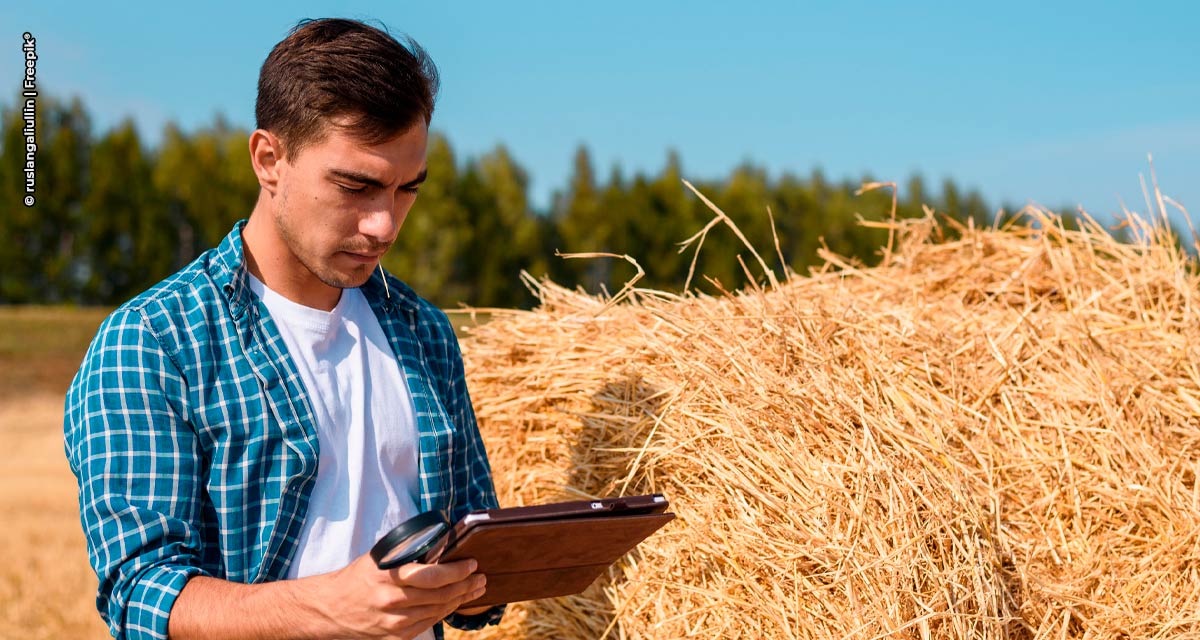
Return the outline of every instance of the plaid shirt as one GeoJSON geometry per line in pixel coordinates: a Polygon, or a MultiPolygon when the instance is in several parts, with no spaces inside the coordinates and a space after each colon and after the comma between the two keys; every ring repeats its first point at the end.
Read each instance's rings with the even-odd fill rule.
{"type": "MultiPolygon", "coordinates": [[[[318,436],[303,382],[269,313],[248,285],[241,238],[242,220],[217,248],[207,251],[182,270],[115,310],[101,325],[67,394],[64,423],[66,456],[78,481],[80,511],[90,562],[99,579],[97,608],[116,638],[166,638],[171,607],[189,577],[203,575],[247,584],[283,579],[293,559],[318,467],[318,436]]],[[[386,287],[378,272],[361,288],[398,358],[412,396],[419,435],[421,510],[442,509],[455,520],[472,510],[496,507],[489,465],[468,394],[457,340],[445,314],[390,275],[386,287]]],[[[503,606],[476,616],[451,615],[445,622],[459,628],[474,629],[498,622],[503,606]]],[[[434,632],[442,639],[440,622],[434,632]]]]}

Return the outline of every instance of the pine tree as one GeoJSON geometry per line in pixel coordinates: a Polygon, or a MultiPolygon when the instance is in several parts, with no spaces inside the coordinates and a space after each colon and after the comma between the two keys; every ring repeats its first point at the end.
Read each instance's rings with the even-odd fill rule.
{"type": "MultiPolygon", "coordinates": [[[[612,242],[612,225],[607,212],[602,210],[600,194],[597,187],[589,152],[584,145],[580,145],[574,155],[572,171],[566,192],[559,198],[555,212],[558,234],[563,244],[560,248],[562,253],[613,252],[617,250],[612,242]]],[[[573,282],[581,285],[590,291],[598,291],[602,286],[607,286],[612,267],[612,259],[600,258],[568,259],[560,268],[562,273],[573,282]]]]}

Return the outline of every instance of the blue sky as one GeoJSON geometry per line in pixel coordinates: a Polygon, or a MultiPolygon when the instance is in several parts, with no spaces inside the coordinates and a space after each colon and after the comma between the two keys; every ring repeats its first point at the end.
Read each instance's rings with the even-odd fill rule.
{"type": "Polygon", "coordinates": [[[747,158],[777,174],[821,167],[830,178],[871,176],[902,181],[916,171],[935,183],[947,176],[981,191],[990,203],[1081,204],[1099,217],[1118,211],[1120,198],[1133,210],[1145,210],[1138,175],[1148,175],[1147,153],[1152,153],[1162,191],[1200,214],[1200,4],[1179,2],[836,3],[630,2],[610,0],[590,3],[296,2],[271,8],[253,3],[37,3],[0,9],[0,33],[10,45],[0,64],[0,86],[14,86],[22,69],[20,32],[31,31],[38,40],[39,87],[59,95],[81,94],[101,131],[130,114],[152,142],[168,119],[189,129],[209,123],[219,111],[237,125],[252,127],[257,70],[273,45],[301,18],[329,16],[375,18],[421,42],[441,69],[443,85],[433,126],[447,134],[460,155],[479,155],[502,141],[533,177],[531,198],[543,207],[552,189],[564,187],[575,146],[587,143],[601,178],[615,162],[629,170],[658,171],[670,147],[680,151],[686,177],[719,177],[747,158]]]}

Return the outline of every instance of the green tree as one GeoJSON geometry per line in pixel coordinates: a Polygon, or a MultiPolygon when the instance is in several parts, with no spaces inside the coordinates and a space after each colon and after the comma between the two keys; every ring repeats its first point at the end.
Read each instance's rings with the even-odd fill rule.
{"type": "Polygon", "coordinates": [[[250,163],[247,131],[233,127],[219,115],[212,126],[197,131],[189,137],[172,122],[165,127],[153,168],[153,184],[162,197],[163,212],[175,234],[177,251],[173,260],[174,266],[180,267],[202,251],[219,243],[237,220],[248,217],[253,208],[259,192],[259,185],[250,163]]]}
{"type": "MultiPolygon", "coordinates": [[[[741,231],[750,245],[765,260],[770,257],[773,249],[769,220],[766,209],[771,200],[769,179],[765,170],[749,162],[744,162],[736,168],[716,195],[716,203],[741,231]]],[[[710,236],[707,252],[701,254],[701,258],[705,273],[720,280],[725,287],[741,287],[746,281],[745,270],[739,262],[739,257],[756,280],[762,280],[765,276],[747,246],[725,225],[720,225],[710,236]]]]}
{"type": "Polygon", "coordinates": [[[443,307],[449,307],[470,299],[472,292],[466,270],[467,253],[474,231],[470,224],[468,213],[457,197],[459,179],[455,157],[449,142],[444,135],[433,133],[430,137],[427,152],[427,179],[421,186],[417,199],[404,221],[395,243],[383,260],[385,267],[403,279],[422,296],[443,307]]]}
{"type": "Polygon", "coordinates": [[[546,257],[537,250],[542,246],[540,226],[529,208],[527,199],[528,177],[524,169],[517,164],[505,147],[499,146],[478,160],[468,163],[458,186],[460,200],[468,213],[468,223],[472,231],[466,250],[466,281],[471,284],[472,296],[466,302],[479,306],[527,306],[533,299],[520,283],[519,274],[523,269],[533,272],[545,271],[546,257]]]}
{"type": "MultiPolygon", "coordinates": [[[[638,173],[630,188],[628,225],[630,245],[625,251],[637,259],[646,272],[645,286],[678,287],[684,283],[692,256],[691,250],[681,255],[679,243],[701,229],[713,214],[682,184],[683,176],[682,162],[676,150],[669,150],[663,170],[651,180],[638,173]]],[[[718,190],[718,186],[692,181],[698,189],[710,197],[718,190]]],[[[710,250],[707,240],[700,257],[710,250]]]]}
{"type": "Polygon", "coordinates": [[[908,180],[906,186],[899,195],[898,217],[907,218],[920,217],[924,215],[923,205],[928,204],[932,205],[922,176],[914,173],[908,180]]]}
{"type": "Polygon", "coordinates": [[[943,180],[939,211],[944,214],[959,220],[965,220],[963,204],[959,189],[952,179],[947,177],[943,180]]]}
{"type": "MultiPolygon", "coordinates": [[[[784,263],[794,272],[802,274],[807,273],[807,267],[814,263],[818,246],[819,231],[813,228],[811,221],[820,213],[814,192],[801,178],[790,173],[784,173],[771,193],[771,206],[784,263]]],[[[763,255],[770,265],[778,266],[778,258],[773,246],[773,238],[770,256],[763,255]]]]}
{"type": "Polygon", "coordinates": [[[963,220],[972,219],[977,227],[984,227],[989,226],[992,222],[992,215],[986,203],[978,190],[972,188],[963,202],[962,207],[961,216],[963,220]]]}
{"type": "Polygon", "coordinates": [[[170,225],[161,198],[154,187],[151,160],[146,155],[132,119],[127,119],[100,139],[92,149],[90,190],[83,203],[84,218],[80,235],[80,255],[86,262],[83,299],[93,303],[110,303],[124,300],[169,274],[175,265],[177,233],[170,225]]]}
{"type": "Polygon", "coordinates": [[[19,109],[5,110],[3,116],[3,148],[0,153],[0,233],[4,240],[0,245],[0,302],[56,302],[71,299],[75,296],[74,272],[78,265],[74,258],[76,234],[82,214],[81,204],[87,178],[91,128],[90,119],[80,99],[76,97],[64,104],[50,95],[37,99],[36,136],[35,204],[31,207],[24,206],[26,141],[22,132],[25,124],[19,109]]]}
{"type": "MultiPolygon", "coordinates": [[[[596,183],[590,155],[585,146],[580,145],[574,155],[572,171],[566,192],[556,199],[554,215],[562,253],[614,252],[612,220],[608,218],[609,212],[602,208],[601,195],[596,183]]],[[[603,285],[607,286],[612,267],[612,259],[600,258],[564,259],[557,271],[569,281],[583,286],[590,291],[596,291],[603,285]]]]}

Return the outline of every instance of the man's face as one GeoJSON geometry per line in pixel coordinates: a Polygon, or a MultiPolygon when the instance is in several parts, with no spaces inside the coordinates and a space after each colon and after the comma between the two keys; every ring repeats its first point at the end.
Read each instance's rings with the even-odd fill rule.
{"type": "Polygon", "coordinates": [[[394,240],[417,195],[417,187],[425,179],[427,126],[421,122],[389,141],[371,146],[358,142],[338,126],[328,126],[324,138],[303,148],[299,154],[280,162],[279,185],[279,202],[275,212],[275,225],[282,240],[294,258],[318,280],[331,287],[342,288],[357,287],[364,284],[394,240]]]}

